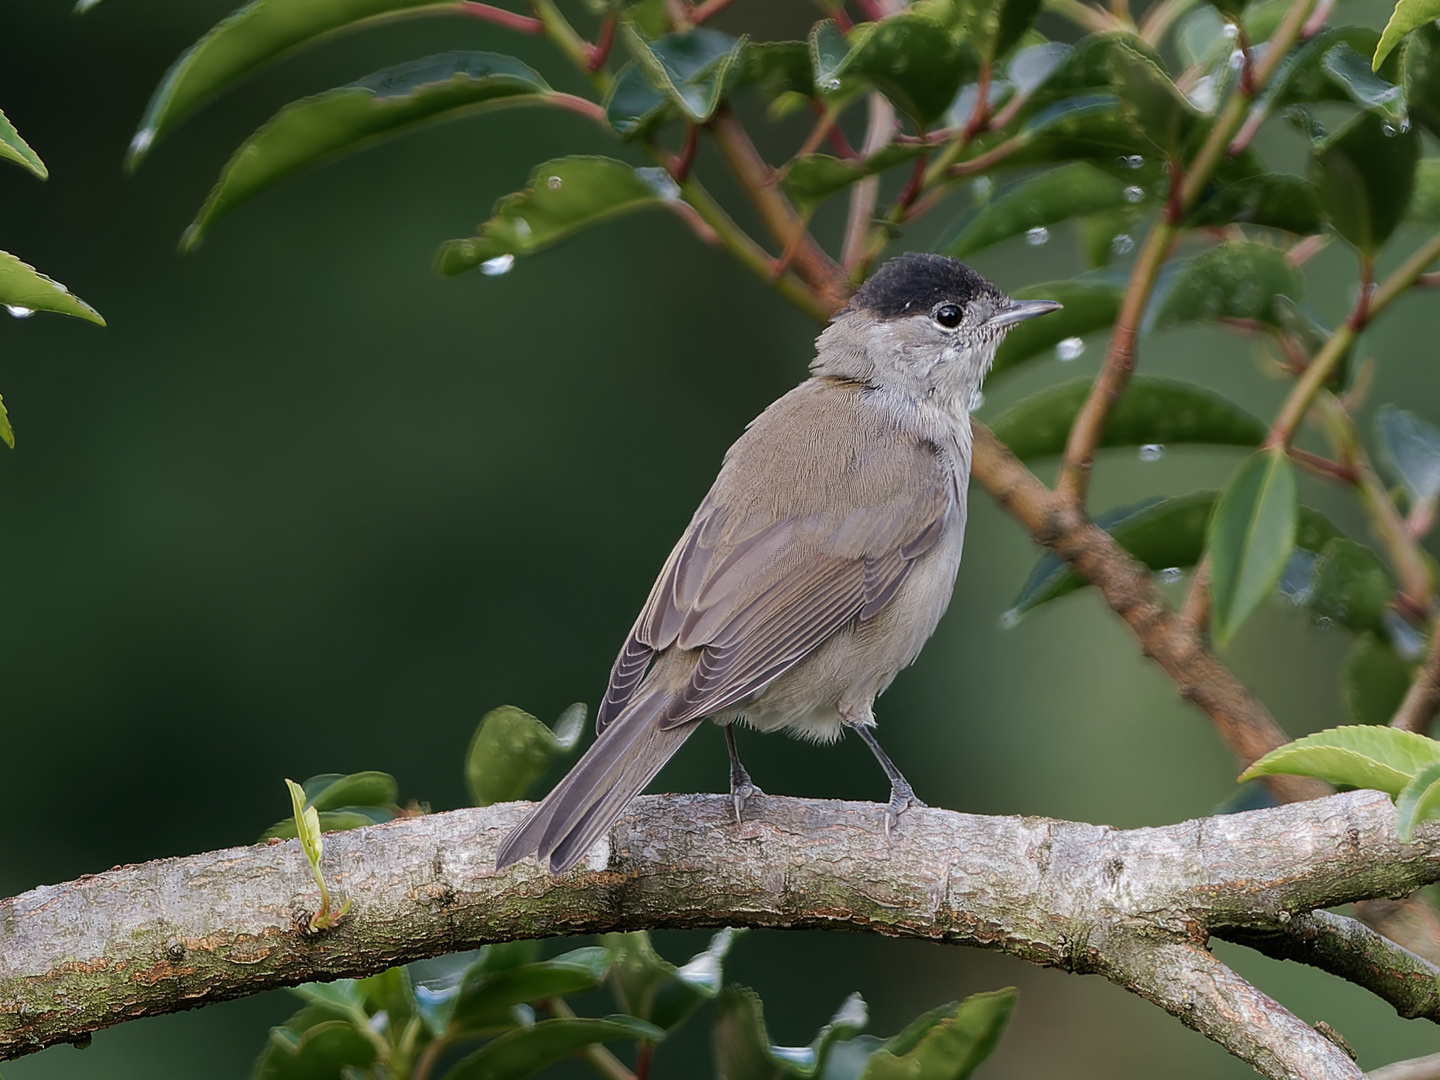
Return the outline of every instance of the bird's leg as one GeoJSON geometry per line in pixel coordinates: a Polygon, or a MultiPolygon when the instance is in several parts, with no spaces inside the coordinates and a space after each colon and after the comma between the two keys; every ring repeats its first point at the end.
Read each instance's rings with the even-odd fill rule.
{"type": "Polygon", "coordinates": [[[891,797],[886,810],[885,828],[887,841],[901,814],[910,807],[926,807],[924,803],[916,797],[913,788],[880,746],[868,724],[852,724],[853,728],[864,743],[869,747],[891,784],[891,797]]]}
{"type": "Polygon", "coordinates": [[[738,756],[733,723],[723,725],[730,762],[730,790],[733,801],[737,826],[742,822],[742,812],[745,802],[752,796],[763,796],[764,792],[754,784],[738,756]]]}

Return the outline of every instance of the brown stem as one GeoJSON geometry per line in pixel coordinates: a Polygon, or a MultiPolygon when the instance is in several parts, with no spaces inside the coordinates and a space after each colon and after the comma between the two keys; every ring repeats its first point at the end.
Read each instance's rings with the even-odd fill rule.
{"type": "MultiPolygon", "coordinates": [[[[856,281],[863,277],[874,248],[869,243],[879,189],[879,176],[869,176],[851,186],[841,258],[841,265],[850,281],[856,281]]],[[[895,110],[888,98],[877,92],[869,96],[866,134],[861,152],[867,158],[886,146],[894,138],[895,110]]]]}
{"type": "Polygon", "coordinates": [[[1406,695],[1390,723],[1391,727],[1425,735],[1440,704],[1440,626],[1432,627],[1432,638],[1422,666],[1412,682],[1406,695]]]}
{"type": "Polygon", "coordinates": [[[1354,467],[1336,462],[1301,449],[1292,446],[1287,449],[1287,455],[1298,465],[1315,475],[1350,485],[1357,485],[1360,480],[1360,474],[1354,467]]]}

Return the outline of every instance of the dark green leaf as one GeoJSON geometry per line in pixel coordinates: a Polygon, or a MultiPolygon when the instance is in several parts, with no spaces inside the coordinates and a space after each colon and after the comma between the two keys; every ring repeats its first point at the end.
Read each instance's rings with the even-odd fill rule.
{"type": "Polygon", "coordinates": [[[252,1075],[252,1080],[316,1080],[320,1078],[339,1077],[346,1066],[364,1069],[375,1062],[376,1046],[349,1022],[335,1020],[312,1026],[301,1035],[285,1027],[272,1028],[269,1042],[252,1075]]]}
{"type": "Polygon", "coordinates": [[[648,933],[612,934],[601,936],[610,958],[609,969],[622,1008],[667,1030],[681,1022],[720,990],[723,961],[735,936],[735,931],[723,930],[713,936],[709,947],[679,969],[654,952],[648,933]]]}
{"type": "Polygon", "coordinates": [[[1086,162],[1074,162],[1026,179],[1000,191],[984,206],[975,212],[956,237],[940,246],[941,253],[961,258],[1005,240],[1054,225],[1076,216],[1112,209],[1139,202],[1146,197],[1142,188],[1124,182],[1086,162]]]}
{"type": "MultiPolygon", "coordinates": [[[[1109,447],[1196,443],[1220,445],[1257,446],[1266,437],[1267,425],[1229,400],[1199,385],[1158,376],[1136,376],[1111,412],[1098,446],[1109,447]]],[[[1062,453],[1075,417],[1090,392],[1091,379],[1082,378],[1044,389],[1013,405],[991,423],[992,432],[1024,461],[1062,453]]]]}
{"type": "Polygon", "coordinates": [[[1118,68],[1134,55],[1140,55],[1158,63],[1158,57],[1142,45],[1132,36],[1119,33],[1089,35],[1076,44],[1073,50],[1057,65],[1020,110],[1020,120],[1026,121],[1058,103],[1095,94],[1113,94],[1119,87],[1118,68]]]}
{"type": "Polygon", "coordinates": [[[1033,24],[1042,6],[1042,0],[1000,0],[998,5],[997,24],[989,52],[992,59],[1003,56],[1022,40],[1033,24]]]}
{"type": "Polygon", "coordinates": [[[671,110],[669,98],[649,84],[640,68],[632,63],[625,66],[617,75],[604,104],[607,120],[615,131],[623,137],[630,138],[649,132],[669,115],[671,110]]]}
{"type": "Polygon", "coordinates": [[[1034,114],[1016,136],[1024,144],[1024,149],[1011,154],[1005,164],[1015,167],[1061,160],[1090,160],[1100,165],[1122,156],[1127,162],[1134,160],[1142,167],[1147,163],[1144,155],[1152,149],[1120,112],[1119,99],[1112,95],[1083,95],[1061,100],[1034,114]]]}
{"type": "Polygon", "coordinates": [[[1144,320],[1146,331],[1172,327],[1186,322],[1231,319],[1251,320],[1279,326],[1280,317],[1276,307],[1277,296],[1299,297],[1302,281],[1282,250],[1258,242],[1232,240],[1179,263],[1162,280],[1144,320]]]}
{"type": "Polygon", "coordinates": [[[552,99],[550,88],[536,72],[514,58],[493,53],[455,51],[388,68],[349,85],[309,97],[285,107],[244,142],[230,160],[181,244],[191,250],[216,220],[242,202],[304,168],[418,126],[480,111],[524,104],[542,104],[552,99]]]}
{"type": "Polygon", "coordinates": [[[1167,157],[1176,157],[1198,128],[1201,115],[1177,88],[1156,57],[1132,46],[1113,50],[1111,57],[1114,84],[1119,94],[1123,113],[1151,143],[1167,157]]]}
{"type": "Polygon", "coordinates": [[[358,980],[357,989],[363,999],[365,1011],[372,1017],[383,1012],[391,1030],[400,1031],[417,1012],[417,1002],[408,971],[405,967],[395,967],[373,976],[358,980]]]}
{"type": "Polygon", "coordinates": [[[927,1016],[891,1040],[871,1056],[861,1080],[967,1080],[978,1066],[993,1052],[1012,1015],[1018,995],[1014,987],[1003,990],[974,995],[958,1005],[948,1017],[927,1016]]]}
{"type": "Polygon", "coordinates": [[[1242,781],[1265,775],[1287,774],[1317,777],[1332,783],[1384,791],[1393,798],[1399,795],[1420,770],[1440,763],[1440,743],[1414,733],[1384,726],[1363,725],[1334,728],[1298,739],[1264,756],[1249,767],[1241,777],[1242,781]]]}
{"type": "Polygon", "coordinates": [[[506,1032],[463,1059],[445,1074],[445,1080],[519,1080],[529,1077],[591,1045],[618,1040],[658,1040],[664,1033],[654,1026],[632,1017],[616,1015],[604,1018],[560,1018],[543,1020],[531,1026],[506,1032]]]}
{"type": "Polygon", "coordinates": [[[1415,826],[1422,821],[1440,818],[1440,762],[1421,768],[1396,798],[1397,820],[1397,830],[1402,842],[1411,842],[1415,826]]]}
{"type": "Polygon", "coordinates": [[[1400,80],[1404,85],[1409,109],[1413,118],[1433,135],[1440,136],[1440,28],[1432,23],[1424,26],[1410,36],[1405,46],[1400,65],[1400,80]]]}
{"type": "Polygon", "coordinates": [[[945,114],[960,87],[978,74],[978,59],[963,41],[921,14],[903,13],[880,21],[861,23],[850,32],[843,48],[835,40],[838,35],[832,22],[822,23],[811,36],[811,53],[816,87],[824,95],[843,99],[860,86],[873,85],[924,128],[945,114]]]}
{"type": "Polygon", "coordinates": [[[446,242],[440,249],[438,260],[440,272],[450,277],[489,263],[498,274],[508,269],[513,256],[534,254],[579,231],[627,212],[646,207],[666,206],[678,201],[678,191],[668,174],[659,169],[638,169],[606,157],[573,156],[548,161],[534,169],[528,188],[498,200],[491,219],[481,225],[476,237],[446,242]]]}
{"type": "Polygon", "coordinates": [[[717,1075],[727,1080],[799,1080],[812,1075],[813,1062],[805,1061],[802,1067],[774,1055],[765,1025],[761,1000],[754,991],[743,987],[729,987],[719,996],[712,1036],[717,1075]]]}
{"type": "Polygon", "coordinates": [[[488,974],[477,964],[466,974],[450,1013],[449,1032],[453,1037],[515,1026],[513,1007],[522,1003],[594,989],[604,977],[609,958],[605,949],[592,947],[573,951],[549,961],[523,965],[488,974]]]}
{"type": "Polygon", "coordinates": [[[174,63],[152,96],[129,152],[129,163],[133,168],[148,152],[154,142],[211,97],[268,62],[319,37],[434,5],[432,0],[254,0],[212,28],[174,63]]]}
{"type": "Polygon", "coordinates": [[[1318,193],[1313,185],[1302,178],[1286,174],[1267,173],[1259,176],[1227,184],[1211,184],[1198,200],[1187,220],[1187,225],[1193,228],[1214,227],[1237,223],[1256,225],[1280,229],[1299,235],[1310,235],[1320,231],[1325,219],[1318,193]]]}
{"type": "Polygon", "coordinates": [[[1118,315],[1124,287],[1120,283],[1096,280],[1073,280],[1040,284],[1018,290],[1014,295],[1021,299],[1053,299],[1063,304],[1064,308],[1041,319],[1028,320],[1012,329],[998,350],[991,376],[1012,368],[1030,358],[1053,349],[1058,358],[1067,361],[1076,359],[1084,350],[1083,336],[1110,327],[1118,315]]]}
{"type": "Polygon", "coordinates": [[[831,196],[863,178],[878,174],[927,152],[928,148],[921,144],[900,144],[892,143],[867,159],[853,162],[823,154],[811,154],[796,158],[786,168],[783,182],[787,193],[802,211],[807,211],[831,196]]]}
{"type": "Polygon", "coordinates": [[[692,122],[702,123],[710,119],[725,93],[743,71],[741,59],[746,43],[714,30],[698,28],[649,41],[627,23],[624,27],[624,38],[637,66],[654,89],[663,94],[692,122]]]}
{"type": "Polygon", "coordinates": [[[553,732],[533,716],[513,706],[501,706],[482,717],[466,756],[467,785],[474,806],[484,806],[522,798],[532,783],[541,776],[555,758],[570,751],[578,740],[584,715],[584,705],[578,705],[579,724],[575,719],[577,706],[570,706],[553,732]]]}
{"type": "Polygon", "coordinates": [[[20,135],[1,111],[0,114],[0,159],[13,161],[42,180],[48,178],[48,170],[41,160],[20,135]]]}
{"type": "Polygon", "coordinates": [[[1404,88],[1379,77],[1371,68],[1370,63],[1347,43],[1342,42],[1325,51],[1321,61],[1322,70],[1336,83],[1352,102],[1377,114],[1393,126],[1408,128],[1409,120],[1404,88]]]}
{"type": "Polygon", "coordinates": [[[24,318],[39,310],[73,316],[104,326],[106,321],[94,309],[74,295],[63,285],[51,279],[7,252],[0,251],[0,302],[13,317],[24,318]]]}
{"type": "Polygon", "coordinates": [[[1293,466],[1282,447],[1259,451],[1242,465],[1218,501],[1209,529],[1206,546],[1210,556],[1213,634],[1218,645],[1224,647],[1277,583],[1294,546],[1298,513],[1296,477],[1293,466]]]}
{"type": "Polygon", "coordinates": [[[1134,250],[1134,237],[1140,217],[1139,207],[1126,207],[1087,215],[1077,221],[1077,235],[1085,265],[1091,269],[1104,268],[1116,259],[1129,254],[1134,250]]]}
{"type": "Polygon", "coordinates": [[[345,807],[393,807],[398,799],[398,784],[390,774],[376,771],[368,771],[337,777],[312,793],[310,780],[304,785],[308,803],[319,811],[333,810],[345,807]]]}
{"type": "Polygon", "coordinates": [[[1337,537],[1326,544],[1315,567],[1313,589],[1309,604],[1318,617],[1330,619],[1357,631],[1382,632],[1384,614],[1396,591],[1396,586],[1384,564],[1370,548],[1343,537],[1337,537]]]}
{"type": "Polygon", "coordinates": [[[1375,49],[1373,61],[1376,70],[1405,35],[1440,18],[1440,0],[1399,0],[1396,5],[1375,49]]]}
{"type": "Polygon", "coordinates": [[[815,91],[809,44],[801,41],[749,42],[743,56],[743,68],[736,85],[758,85],[764,94],[772,99],[787,94],[813,95],[815,91]]]}
{"type": "Polygon", "coordinates": [[[1429,503],[1440,497],[1440,430],[1415,414],[1388,404],[1376,411],[1375,424],[1381,460],[1406,489],[1412,502],[1420,504],[1429,503]]]}
{"type": "Polygon", "coordinates": [[[1407,217],[1431,225],[1440,225],[1440,158],[1424,158],[1419,162],[1415,173],[1414,188],[1407,211],[1407,217]]]}
{"type": "Polygon", "coordinates": [[[1371,633],[1364,633],[1357,639],[1346,660],[1343,676],[1345,709],[1348,721],[1355,724],[1387,724],[1403,699],[1411,682],[1411,668],[1387,642],[1371,633]]]}
{"type": "MultiPolygon", "coordinates": [[[[1289,105],[1351,100],[1347,91],[1325,68],[1324,61],[1327,54],[1338,45],[1343,44],[1362,56],[1372,52],[1378,36],[1373,29],[1353,25],[1327,28],[1292,52],[1282,63],[1257,106],[1270,113],[1289,105]]],[[[1393,81],[1399,65],[1391,63],[1380,72],[1388,81],[1393,81]]]]}
{"type": "Polygon", "coordinates": [[[1404,216],[1409,201],[1420,150],[1418,132],[1398,129],[1372,113],[1362,112],[1313,147],[1309,174],[1336,230],[1362,253],[1374,257],[1404,216]]]}

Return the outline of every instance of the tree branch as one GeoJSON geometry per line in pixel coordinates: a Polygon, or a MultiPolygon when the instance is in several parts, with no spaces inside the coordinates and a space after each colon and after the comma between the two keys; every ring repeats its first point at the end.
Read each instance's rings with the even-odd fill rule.
{"type": "Polygon", "coordinates": [[[1392,727],[1424,734],[1440,705],[1440,624],[1437,624],[1423,664],[1410,686],[1405,697],[1390,723],[1392,727]]]}

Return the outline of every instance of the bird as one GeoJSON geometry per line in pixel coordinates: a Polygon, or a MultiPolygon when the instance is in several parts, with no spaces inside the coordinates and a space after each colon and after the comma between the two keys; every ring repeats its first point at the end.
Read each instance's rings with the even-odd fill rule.
{"type": "Polygon", "coordinates": [[[892,787],[884,818],[887,836],[908,807],[924,805],[875,738],[873,702],[918,655],[949,604],[962,554],[971,453],[970,404],[1010,328],[1062,306],[1051,300],[1012,300],[968,265],[944,255],[911,252],[885,261],[819,335],[809,378],[765,409],[727,452],[717,478],[667,559],[615,662],[596,717],[597,738],[565,777],[499,844],[497,871],[533,855],[558,876],[579,863],[706,717],[723,725],[730,761],[730,790],[737,822],[747,799],[762,794],[739,759],[735,724],[824,743],[852,730],[871,750],[892,787]]]}

